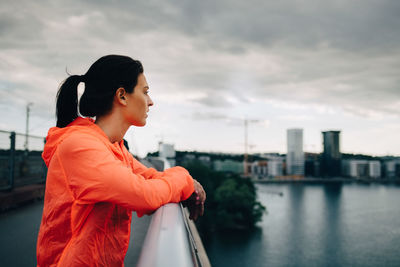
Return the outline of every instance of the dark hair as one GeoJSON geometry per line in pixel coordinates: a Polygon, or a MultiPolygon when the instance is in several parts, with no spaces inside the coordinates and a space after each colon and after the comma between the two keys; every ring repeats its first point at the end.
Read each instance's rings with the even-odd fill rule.
{"type": "Polygon", "coordinates": [[[136,85],[139,74],[143,73],[143,67],[140,61],[131,58],[126,56],[114,55],[108,55],[102,57],[93,63],[85,75],[71,75],[65,80],[58,91],[57,96],[56,112],[57,120],[57,127],[65,127],[78,117],[78,96],[77,89],[80,82],[85,82],[85,90],[79,102],[79,113],[84,116],[92,117],[105,115],[111,110],[115,91],[122,86],[126,92],[131,93],[136,85]]]}

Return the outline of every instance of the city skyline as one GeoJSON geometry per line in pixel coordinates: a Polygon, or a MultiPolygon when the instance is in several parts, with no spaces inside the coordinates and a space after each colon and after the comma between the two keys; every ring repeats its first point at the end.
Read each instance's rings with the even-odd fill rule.
{"type": "Polygon", "coordinates": [[[207,1],[199,3],[160,1],[115,2],[79,1],[73,5],[66,1],[44,1],[39,3],[24,0],[16,2],[4,1],[0,5],[1,18],[0,67],[0,129],[25,133],[25,106],[31,102],[30,134],[45,136],[49,127],[54,126],[55,96],[59,85],[67,76],[66,72],[73,74],[83,74],[96,59],[106,54],[125,54],[142,61],[155,105],[150,110],[147,127],[131,128],[126,135],[132,152],[141,156],[157,150],[159,140],[175,144],[175,149],[235,153],[244,153],[244,120],[254,121],[248,124],[249,153],[272,152],[284,153],[286,149],[286,129],[303,128],[304,152],[322,153],[322,131],[341,130],[341,152],[378,156],[389,155],[400,156],[400,142],[397,136],[400,129],[400,18],[396,12],[400,7],[398,1],[332,1],[328,3],[309,1],[287,1],[273,2],[252,0],[248,4],[237,1],[207,1]]]}

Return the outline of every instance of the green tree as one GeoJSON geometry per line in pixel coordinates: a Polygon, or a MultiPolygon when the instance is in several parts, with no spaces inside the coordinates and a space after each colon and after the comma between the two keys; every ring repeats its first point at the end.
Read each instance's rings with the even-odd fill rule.
{"type": "Polygon", "coordinates": [[[196,224],[203,236],[215,229],[248,229],[254,227],[257,222],[261,221],[262,216],[266,209],[261,203],[257,201],[256,194],[256,189],[252,181],[248,179],[244,179],[236,175],[220,172],[216,172],[205,166],[199,161],[192,161],[184,164],[194,178],[198,180],[203,186],[207,194],[207,200],[205,206],[205,212],[204,216],[200,218],[196,224]]]}

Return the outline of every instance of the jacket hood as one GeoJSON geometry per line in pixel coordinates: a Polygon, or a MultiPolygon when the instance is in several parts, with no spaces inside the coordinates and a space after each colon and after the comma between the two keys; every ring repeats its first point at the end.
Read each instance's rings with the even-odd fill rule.
{"type": "Polygon", "coordinates": [[[42,157],[47,167],[48,167],[51,160],[59,144],[67,137],[72,133],[76,132],[80,132],[89,130],[92,133],[98,134],[101,138],[107,140],[109,143],[108,138],[102,130],[95,124],[93,119],[79,117],[65,127],[61,128],[57,127],[53,127],[49,129],[48,134],[46,138],[46,141],[42,155],[42,157]]]}

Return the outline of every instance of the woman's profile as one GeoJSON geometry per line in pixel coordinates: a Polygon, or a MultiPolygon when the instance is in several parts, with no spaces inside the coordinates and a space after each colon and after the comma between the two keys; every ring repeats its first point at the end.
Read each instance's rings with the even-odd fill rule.
{"type": "Polygon", "coordinates": [[[166,203],[188,200],[192,219],[196,219],[204,210],[205,193],[201,185],[182,167],[175,167],[159,172],[152,168],[147,168],[135,159],[124,146],[123,137],[130,126],[142,126],[146,124],[147,114],[153,103],[148,93],[149,87],[141,63],[126,56],[108,55],[97,60],[84,75],[73,75],[68,77],[61,86],[58,92],[56,109],[57,125],[49,130],[42,156],[48,168],[43,214],[37,244],[37,261],[39,266],[123,266],[124,258],[128,248],[132,210],[140,216],[151,213],[166,203]],[[86,85],[82,97],[78,100],[77,86],[82,82],[86,85]]]}

